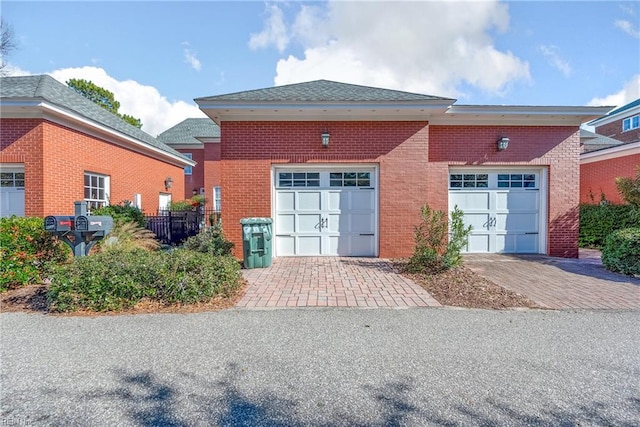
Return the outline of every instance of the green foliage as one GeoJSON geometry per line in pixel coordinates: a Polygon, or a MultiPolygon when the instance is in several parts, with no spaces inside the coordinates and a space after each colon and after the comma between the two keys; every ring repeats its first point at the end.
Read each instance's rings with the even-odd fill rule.
{"type": "Polygon", "coordinates": [[[146,225],[146,220],[142,211],[131,203],[132,202],[126,200],[116,205],[110,205],[99,208],[92,211],[92,215],[102,215],[111,216],[114,221],[114,225],[118,225],[127,222],[134,222],[140,227],[144,228],[146,225]]]}
{"type": "Polygon", "coordinates": [[[579,247],[592,247],[601,248],[604,246],[606,237],[616,230],[624,228],[637,227],[640,225],[640,206],[604,204],[599,205],[581,204],[580,209],[579,247]]]}
{"type": "Polygon", "coordinates": [[[171,202],[169,206],[169,210],[174,211],[179,211],[192,210],[199,207],[204,206],[206,200],[204,196],[200,195],[195,195],[190,199],[179,201],[171,202]]]}
{"type": "Polygon", "coordinates": [[[108,111],[119,117],[137,128],[142,128],[141,120],[128,115],[123,115],[119,113],[120,103],[116,100],[112,92],[99,86],[98,86],[91,81],[83,79],[71,79],[66,82],[67,86],[86,98],[92,101],[108,111]]]}
{"type": "Polygon", "coordinates": [[[139,250],[132,251],[106,251],[88,257],[76,258],[72,264],[59,266],[52,275],[52,282],[48,294],[49,310],[62,312],[82,310],[103,311],[113,311],[133,307],[144,298],[166,304],[204,302],[218,295],[230,295],[240,284],[240,268],[238,263],[233,257],[215,257],[207,254],[184,250],[176,250],[168,252],[150,252],[139,250]]]}
{"type": "Polygon", "coordinates": [[[233,243],[225,239],[222,227],[222,225],[218,222],[211,226],[204,228],[196,235],[188,238],[184,244],[185,249],[206,253],[213,255],[231,255],[231,251],[234,246],[233,243]]]}
{"type": "Polygon", "coordinates": [[[628,228],[615,231],[607,236],[605,245],[602,251],[602,260],[604,267],[612,271],[630,275],[640,275],[640,227],[636,228],[628,228]]]}
{"type": "Polygon", "coordinates": [[[118,251],[131,251],[139,249],[150,251],[154,251],[160,249],[160,243],[157,239],[155,233],[145,228],[140,227],[137,223],[130,221],[126,222],[120,222],[116,224],[105,239],[99,242],[99,249],[103,251],[105,250],[118,251]]]}
{"type": "Polygon", "coordinates": [[[640,207],[640,164],[636,168],[636,178],[624,177],[620,177],[616,178],[616,184],[617,188],[621,195],[624,201],[637,207],[640,207]]]}
{"type": "Polygon", "coordinates": [[[70,248],[43,229],[43,218],[22,218],[13,216],[9,218],[0,218],[0,291],[31,284],[41,283],[47,270],[51,264],[62,262],[68,259],[71,253],[70,248]]]}
{"type": "Polygon", "coordinates": [[[409,270],[415,272],[435,272],[445,270],[460,265],[461,261],[461,251],[467,243],[468,236],[471,231],[471,226],[465,227],[463,221],[463,212],[456,206],[451,214],[451,222],[449,231],[449,223],[445,212],[431,209],[428,205],[424,205],[421,209],[422,222],[415,228],[414,235],[415,244],[414,253],[408,263],[409,270]]]}

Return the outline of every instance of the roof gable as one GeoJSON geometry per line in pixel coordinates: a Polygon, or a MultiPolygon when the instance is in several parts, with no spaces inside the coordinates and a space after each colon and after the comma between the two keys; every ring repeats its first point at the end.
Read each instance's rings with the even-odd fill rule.
{"type": "Polygon", "coordinates": [[[68,112],[78,115],[109,128],[168,154],[188,161],[183,155],[167,145],[108,111],[73,90],[49,75],[32,75],[30,76],[23,76],[1,77],[0,82],[0,98],[6,106],[8,100],[22,101],[27,100],[40,99],[62,108],[68,112]]]}
{"type": "Polygon", "coordinates": [[[184,145],[201,144],[201,139],[208,138],[220,138],[220,127],[209,118],[188,118],[158,135],[157,139],[169,145],[184,145]]]}
{"type": "Polygon", "coordinates": [[[338,82],[326,80],[319,80],[309,82],[299,83],[214,96],[197,98],[196,101],[254,102],[261,103],[269,102],[318,103],[372,103],[442,101],[454,101],[453,99],[413,93],[338,82]]]}

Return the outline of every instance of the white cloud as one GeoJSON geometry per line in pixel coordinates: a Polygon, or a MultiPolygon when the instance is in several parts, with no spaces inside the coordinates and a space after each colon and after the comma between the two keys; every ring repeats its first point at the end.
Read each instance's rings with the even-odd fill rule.
{"type": "Polygon", "coordinates": [[[141,84],[133,80],[120,81],[110,76],[104,69],[95,67],[86,66],[79,68],[72,68],[58,69],[48,74],[63,83],[70,79],[74,78],[90,80],[97,85],[114,93],[114,98],[121,103],[119,113],[127,114],[140,119],[143,123],[142,130],[154,136],[187,118],[205,116],[198,107],[182,100],[170,101],[160,94],[155,87],[141,84]]]}
{"type": "Polygon", "coordinates": [[[23,76],[33,74],[28,71],[20,69],[20,68],[10,63],[7,63],[4,68],[3,67],[0,71],[0,75],[3,76],[23,76]]]}
{"type": "Polygon", "coordinates": [[[264,48],[273,45],[282,53],[289,43],[289,38],[284,18],[284,14],[280,8],[276,5],[267,5],[267,14],[268,16],[265,22],[265,28],[259,33],[250,35],[249,46],[253,49],[264,48]]]}
{"type": "Polygon", "coordinates": [[[188,42],[183,42],[182,45],[184,46],[183,53],[184,51],[185,62],[189,64],[194,70],[199,71],[201,70],[201,62],[197,57],[197,53],[192,51],[188,42]]]}
{"type": "Polygon", "coordinates": [[[453,97],[463,95],[460,88],[466,84],[496,95],[503,95],[514,82],[530,80],[529,64],[508,51],[500,50],[494,46],[490,33],[496,31],[507,31],[509,24],[508,6],[497,2],[349,2],[334,1],[324,6],[302,6],[290,28],[285,28],[284,19],[275,20],[280,24],[273,26],[274,17],[283,15],[278,5],[270,5],[271,14],[260,37],[253,35],[250,44],[255,48],[277,44],[275,33],[284,41],[278,47],[282,52],[289,42],[301,43],[303,55],[290,55],[279,60],[276,67],[275,85],[320,79],[327,79],[453,97]]]}
{"type": "Polygon", "coordinates": [[[636,26],[631,22],[626,20],[617,20],[614,22],[614,26],[620,29],[632,37],[639,39],[640,39],[640,32],[636,26]]]}
{"type": "Polygon", "coordinates": [[[600,98],[594,98],[587,104],[591,106],[613,106],[620,107],[637,99],[640,98],[640,74],[636,74],[630,81],[628,81],[620,91],[610,95],[600,98]]]}
{"type": "Polygon", "coordinates": [[[548,60],[549,64],[561,71],[565,77],[569,77],[571,75],[572,71],[570,64],[565,60],[561,57],[560,52],[558,47],[554,45],[543,45],[539,48],[543,56],[548,60]]]}

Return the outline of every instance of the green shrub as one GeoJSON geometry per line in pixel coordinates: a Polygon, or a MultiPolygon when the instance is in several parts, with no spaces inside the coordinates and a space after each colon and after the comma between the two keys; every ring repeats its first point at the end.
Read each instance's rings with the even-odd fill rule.
{"type": "Polygon", "coordinates": [[[618,190],[622,197],[627,203],[640,207],[640,164],[636,168],[636,176],[632,178],[630,177],[620,177],[616,178],[616,185],[618,190]]]}
{"type": "Polygon", "coordinates": [[[102,215],[111,216],[114,221],[114,225],[118,225],[127,222],[135,222],[139,227],[144,228],[146,225],[146,220],[142,211],[131,203],[130,201],[123,201],[121,204],[105,206],[91,211],[92,215],[102,215]]]}
{"type": "Polygon", "coordinates": [[[96,311],[115,311],[134,306],[144,298],[166,304],[203,302],[217,295],[228,295],[239,286],[239,264],[232,257],[215,257],[207,254],[184,250],[176,250],[168,252],[149,252],[141,250],[130,251],[106,251],[88,257],[76,258],[73,263],[58,267],[52,276],[52,281],[48,294],[49,309],[53,311],[75,311],[81,309],[96,311]]]}
{"type": "Polygon", "coordinates": [[[43,218],[25,218],[13,216],[9,218],[0,218],[0,291],[18,287],[30,284],[41,283],[50,265],[63,262],[69,258],[71,251],[69,247],[43,229],[43,218]]]}
{"type": "Polygon", "coordinates": [[[206,253],[213,255],[230,255],[235,244],[225,239],[221,223],[218,222],[203,229],[196,235],[188,238],[184,244],[185,249],[206,253]]]}
{"type": "Polygon", "coordinates": [[[625,228],[636,227],[640,225],[640,208],[630,204],[624,205],[601,204],[601,205],[581,204],[580,209],[579,247],[591,247],[602,248],[605,244],[605,240],[607,236],[616,230],[625,228]]]}
{"type": "Polygon", "coordinates": [[[160,249],[160,243],[157,239],[155,233],[145,228],[139,226],[134,222],[129,221],[117,223],[105,238],[98,243],[98,247],[100,251],[110,250],[121,251],[129,251],[137,249],[141,249],[149,251],[154,251],[160,249]]]}
{"type": "Polygon", "coordinates": [[[604,266],[609,270],[629,275],[640,275],[640,227],[634,228],[620,229],[610,234],[606,239],[606,243],[602,251],[602,261],[604,266]]]}
{"type": "Polygon", "coordinates": [[[422,221],[415,229],[414,234],[415,246],[414,253],[408,263],[409,270],[415,272],[435,272],[451,268],[461,264],[461,251],[467,243],[468,236],[471,231],[471,226],[465,227],[463,223],[463,212],[456,206],[451,214],[451,223],[450,230],[446,212],[434,210],[426,205],[421,208],[422,221]]]}

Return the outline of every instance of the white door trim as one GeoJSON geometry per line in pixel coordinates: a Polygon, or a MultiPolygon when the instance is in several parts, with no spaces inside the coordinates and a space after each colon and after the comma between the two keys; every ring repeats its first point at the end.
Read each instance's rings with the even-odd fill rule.
{"type": "MultiPolygon", "coordinates": [[[[313,172],[352,171],[372,172],[371,178],[374,189],[374,252],[373,256],[378,257],[379,251],[379,165],[375,163],[333,163],[329,164],[272,164],[270,176],[271,182],[271,216],[273,219],[273,225],[274,239],[275,241],[275,230],[277,230],[277,204],[276,195],[277,173],[281,171],[313,172]]],[[[274,241],[273,244],[273,258],[278,256],[277,249],[274,241]]],[[[318,187],[318,189],[330,189],[333,187],[318,187]]]]}

